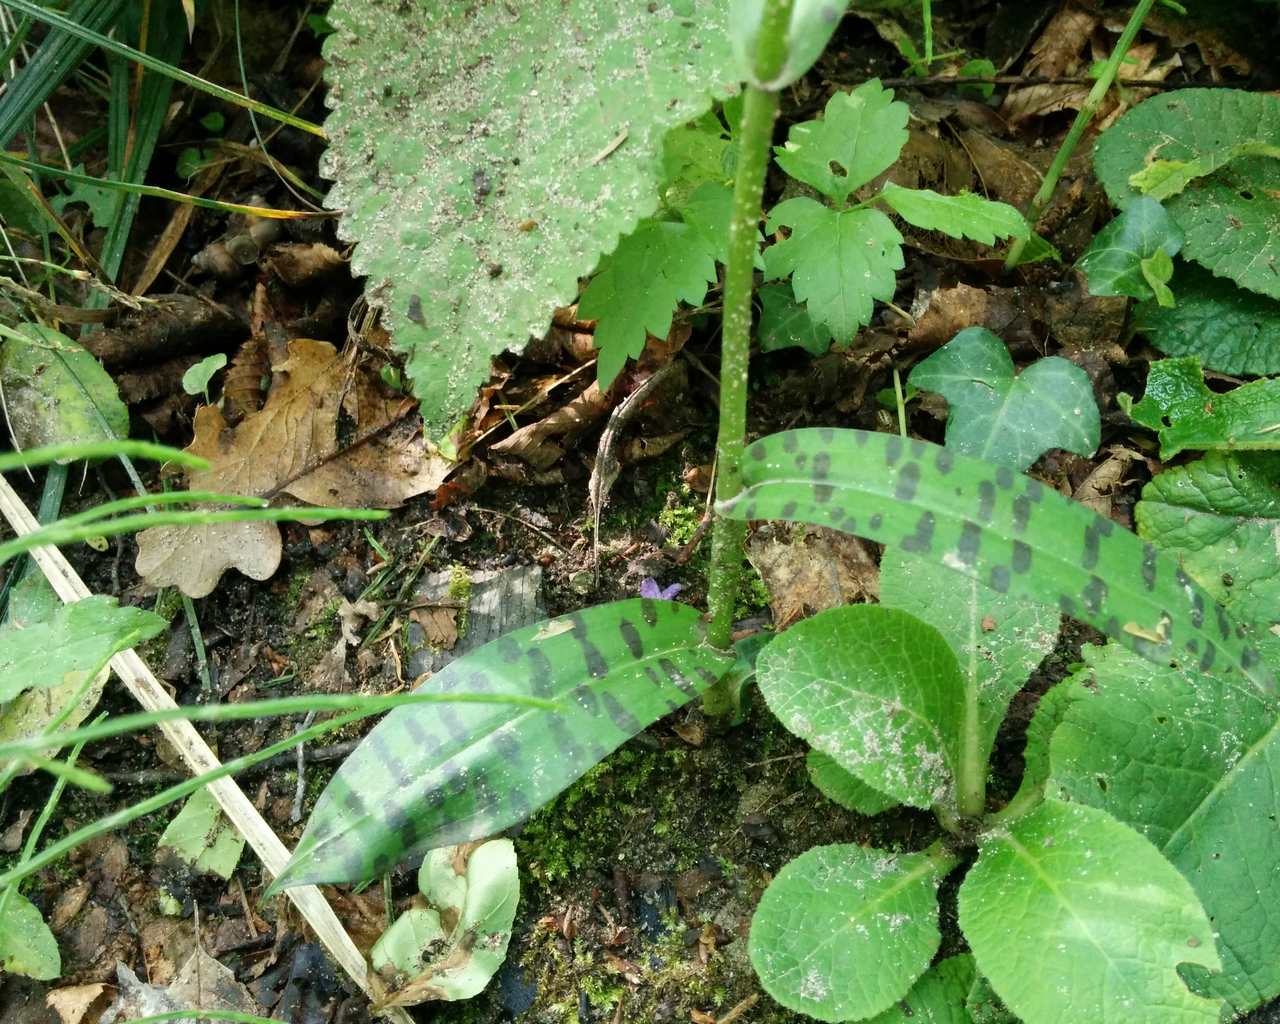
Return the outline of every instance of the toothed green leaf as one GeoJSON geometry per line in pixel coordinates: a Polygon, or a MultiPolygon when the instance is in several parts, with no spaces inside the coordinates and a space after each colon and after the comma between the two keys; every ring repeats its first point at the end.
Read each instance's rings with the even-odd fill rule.
{"type": "Polygon", "coordinates": [[[939,231],[956,238],[966,238],[990,245],[998,238],[1026,238],[1029,234],[1029,229],[1021,213],[1013,207],[975,194],[945,195],[926,189],[907,189],[887,181],[882,192],[883,199],[907,222],[923,230],[939,231]]]}
{"type": "Polygon", "coordinates": [[[701,615],[695,608],[669,601],[628,600],[590,608],[518,630],[456,659],[420,687],[420,692],[458,692],[529,695],[561,702],[563,710],[551,711],[486,704],[398,708],[377,725],[344,763],[320,797],[291,860],[273,889],[309,882],[349,882],[377,877],[399,862],[432,849],[488,836],[520,821],[649,724],[694,698],[732,666],[733,659],[703,644],[701,615]]]}
{"type": "Polygon", "coordinates": [[[790,347],[800,347],[817,357],[826,354],[832,346],[832,335],[829,329],[815,322],[804,305],[797,302],[791,288],[784,284],[768,284],[761,287],[758,292],[762,310],[757,332],[761,351],[768,352],[790,347]]]}
{"type": "Polygon", "coordinates": [[[950,408],[946,431],[946,445],[959,452],[1018,469],[1025,469],[1049,448],[1056,447],[1091,456],[1100,441],[1100,419],[1091,384],[1083,370],[1059,356],[1039,359],[1015,376],[1014,365],[1002,340],[985,328],[973,327],[960,331],[951,341],[913,368],[907,380],[918,389],[937,392],[947,399],[950,408]]]}
{"type": "Polygon", "coordinates": [[[905,126],[910,112],[906,104],[894,101],[892,91],[884,88],[877,79],[871,79],[848,93],[836,92],[828,102],[822,119],[803,122],[792,126],[786,144],[775,149],[775,161],[790,176],[803,182],[842,205],[854,191],[886,170],[896,161],[909,136],[905,126]]]}
{"type": "Polygon", "coordinates": [[[1269,693],[1276,687],[1273,669],[1263,664],[1251,633],[1193,582],[1177,561],[1112,522],[1032,479],[928,443],[883,434],[822,428],[779,433],[748,446],[743,465],[745,492],[720,509],[732,518],[797,520],[842,530],[925,557],[997,590],[1052,605],[1108,634],[1145,657],[1167,665],[1173,659],[1217,672],[1242,673],[1269,693]]]}
{"type": "Polygon", "coordinates": [[[791,232],[788,238],[769,247],[765,252],[766,278],[773,279],[790,276],[795,299],[805,303],[812,322],[829,328],[838,344],[847,344],[862,326],[870,322],[875,301],[891,299],[896,289],[895,272],[903,267],[902,237],[887,216],[875,209],[833,210],[807,197],[795,197],[772,208],[766,228],[772,232],[785,225],[791,232]]]}

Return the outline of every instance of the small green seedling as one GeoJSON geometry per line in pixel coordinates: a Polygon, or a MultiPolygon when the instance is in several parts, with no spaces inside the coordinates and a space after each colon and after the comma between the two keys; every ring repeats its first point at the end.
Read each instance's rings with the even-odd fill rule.
{"type": "Polygon", "coordinates": [[[227,364],[227,357],[225,353],[216,353],[201,360],[190,367],[184,374],[181,382],[184,392],[193,396],[203,396],[206,404],[210,404],[208,388],[215,374],[227,364]]]}

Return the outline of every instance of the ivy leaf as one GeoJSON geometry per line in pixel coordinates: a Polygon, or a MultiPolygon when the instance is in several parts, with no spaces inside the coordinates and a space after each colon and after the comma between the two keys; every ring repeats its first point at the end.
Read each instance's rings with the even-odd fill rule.
{"type": "Polygon", "coordinates": [[[56,979],[61,976],[61,961],[57,941],[37,908],[14,888],[5,893],[8,901],[0,918],[0,966],[4,971],[44,981],[56,979]]]}
{"type": "Polygon", "coordinates": [[[418,688],[423,691],[530,695],[560,702],[564,710],[549,711],[511,705],[460,703],[443,710],[408,706],[391,711],[348,757],[320,797],[289,863],[275,881],[272,891],[307,882],[344,882],[376,878],[399,862],[432,849],[489,836],[520,821],[649,724],[694,698],[732,666],[734,660],[703,643],[701,616],[694,608],[673,602],[638,599],[600,605],[514,631],[455,660],[418,688]]]}
{"type": "Polygon", "coordinates": [[[1140,260],[1139,267],[1144,281],[1153,294],[1158,306],[1170,308],[1176,305],[1173,293],[1168,284],[1173,274],[1173,259],[1162,249],[1157,249],[1155,253],[1140,260]]]}
{"type": "Polygon", "coordinates": [[[1225,393],[1215,393],[1205,385],[1198,359],[1193,356],[1160,360],[1151,364],[1143,400],[1136,402],[1124,392],[1117,396],[1118,405],[1136,422],[1157,432],[1160,440],[1160,458],[1168,461],[1185,449],[1202,450],[1280,449],[1280,378],[1257,380],[1225,393]]]}
{"type": "Polygon", "coordinates": [[[886,549],[881,560],[880,605],[905,611],[940,631],[957,657],[965,696],[959,733],[966,754],[962,762],[986,774],[989,755],[1011,699],[1026,682],[1032,671],[1055,646],[1060,620],[1058,610],[1006,593],[1002,594],[971,579],[958,580],[950,568],[892,547],[886,549]]]}
{"type": "Polygon", "coordinates": [[[1089,378],[1080,368],[1060,357],[1041,358],[1015,377],[1014,365],[1002,340],[983,327],[970,327],[963,331],[913,369],[907,380],[916,387],[944,395],[951,408],[946,430],[946,445],[959,452],[1020,470],[1028,467],[1047,449],[1056,447],[1090,456],[1100,441],[1100,419],[1089,378]]]}
{"type": "Polygon", "coordinates": [[[1078,690],[1051,742],[1052,782],[1062,798],[1100,808],[1137,829],[1161,851],[1194,888],[1216,929],[1225,972],[1215,978],[1193,971],[1193,985],[1202,993],[1225,998],[1240,1015],[1280,994],[1280,964],[1275,955],[1280,937],[1280,832],[1270,823],[1280,812],[1280,728],[1273,705],[1251,689],[1209,676],[1187,674],[1143,662],[1117,646],[1083,648],[1089,667],[1061,685],[1078,690]]]}
{"type": "MultiPolygon", "coordinates": [[[[1100,296],[1128,296],[1140,300],[1159,296],[1144,272],[1145,262],[1163,251],[1166,258],[1176,255],[1182,246],[1183,236],[1164,208],[1155,200],[1144,197],[1136,200],[1099,232],[1076,265],[1087,275],[1090,294],[1100,296]]],[[[1161,283],[1167,283],[1172,272],[1171,262],[1168,275],[1164,275],[1161,283]]]]}
{"type": "Polygon", "coordinates": [[[1134,512],[1138,534],[1177,557],[1180,564],[1206,591],[1242,620],[1257,623],[1268,631],[1280,620],[1280,561],[1275,557],[1280,536],[1280,456],[1258,454],[1209,452],[1200,461],[1167,469],[1155,476],[1144,488],[1134,512]]]}
{"type": "Polygon", "coordinates": [[[845,808],[867,816],[873,816],[899,804],[897,800],[868,785],[859,778],[846,770],[830,756],[816,749],[810,749],[806,759],[806,766],[811,782],[827,798],[845,808]]]}
{"type": "Polygon", "coordinates": [[[629,0],[568,0],[564,3],[458,5],[409,0],[390,9],[376,0],[337,0],[325,13],[335,30],[324,43],[334,111],[327,121],[326,175],[336,182],[327,203],[342,212],[341,237],[356,243],[352,264],[356,274],[369,277],[368,298],[381,307],[421,404],[428,434],[442,436],[455,425],[489,375],[493,357],[545,332],[555,308],[572,302],[585,275],[657,206],[664,132],[707,111],[713,96],[734,92],[738,80],[727,36],[727,0],[689,0],[637,5],[629,0]]]}
{"type": "Polygon", "coordinates": [[[620,242],[617,249],[605,259],[580,299],[578,311],[582,319],[596,319],[595,344],[600,352],[596,371],[601,389],[608,388],[629,358],[637,358],[644,348],[646,332],[665,339],[677,305],[682,300],[696,306],[704,300],[708,284],[715,280],[715,264],[702,235],[685,223],[646,221],[620,242]]]}
{"type": "Polygon", "coordinates": [[[790,347],[799,347],[815,356],[825,355],[833,345],[831,331],[813,320],[805,306],[797,302],[790,286],[786,284],[766,284],[757,291],[763,307],[757,331],[761,352],[768,352],[790,347]]]}
{"type": "Polygon", "coordinates": [[[904,612],[869,604],[830,609],[801,621],[774,639],[758,657],[757,685],[773,713],[788,728],[866,784],[912,807],[927,808],[951,800],[965,693],[954,653],[935,629],[904,612]]]}
{"type": "Polygon", "coordinates": [[[882,87],[878,79],[870,79],[849,93],[836,92],[827,103],[823,119],[803,122],[791,127],[786,145],[775,149],[775,161],[790,176],[810,186],[837,203],[843,204],[853,192],[889,168],[897,159],[909,136],[905,126],[910,112],[906,104],[894,101],[892,91],[882,87]]]}
{"type": "Polygon", "coordinates": [[[717,505],[719,513],[739,520],[780,519],[830,527],[926,557],[991,588],[1047,604],[1100,629],[1144,657],[1160,663],[1184,659],[1206,671],[1243,675],[1265,692],[1276,690],[1275,672],[1262,660],[1250,631],[1195,584],[1175,559],[1086,507],[1005,466],[995,467],[926,442],[871,432],[818,428],[778,433],[747,446],[743,463],[744,490],[735,500],[717,505]]]}
{"type": "Polygon", "coordinates": [[[828,327],[838,344],[847,344],[862,326],[870,322],[875,300],[891,300],[896,288],[896,273],[904,264],[901,248],[902,237],[887,216],[874,209],[835,211],[807,197],[795,197],[773,207],[766,226],[770,233],[785,225],[792,231],[788,238],[769,247],[765,252],[766,278],[775,279],[790,275],[795,298],[805,304],[814,323],[828,327]]]}
{"type": "Polygon", "coordinates": [[[1134,311],[1134,329],[1148,336],[1154,346],[1167,356],[1197,356],[1204,368],[1227,374],[1259,375],[1280,373],[1280,302],[1245,290],[1196,266],[1183,263],[1176,268],[1173,278],[1173,290],[1177,296],[1176,308],[1164,308],[1153,302],[1142,303],[1134,311]]]}
{"type": "Polygon", "coordinates": [[[868,1024],[973,1024],[966,1007],[966,998],[975,980],[975,971],[972,956],[958,955],[943,960],[928,970],[899,1004],[871,1019],[868,1024]]]}
{"type": "Polygon", "coordinates": [[[980,856],[959,889],[959,923],[980,968],[1006,1005],[1027,1024],[1057,1024],[1068,1006],[1072,1018],[1097,1024],[1215,1024],[1221,1003],[1192,994],[1179,976],[1179,964],[1193,963],[1214,971],[1222,967],[1213,943],[1213,928],[1189,884],[1146,839],[1102,810],[1050,799],[1003,830],[990,832],[979,841],[980,856]],[[1016,893],[1016,913],[1011,913],[1011,894],[1016,893]]]}
{"type": "Polygon", "coordinates": [[[990,245],[998,238],[1014,237],[1026,238],[1030,231],[1023,215],[1012,206],[971,193],[949,196],[925,189],[907,189],[888,181],[880,195],[905,221],[922,230],[939,231],[956,238],[966,238],[990,245]]]}
{"type": "MultiPolygon", "coordinates": [[[[1140,173],[1158,162],[1184,164],[1208,167],[1223,153],[1243,144],[1272,144],[1280,135],[1280,96],[1232,89],[1182,89],[1149,98],[1126,113],[1098,138],[1094,151],[1095,170],[1113,203],[1126,209],[1143,194],[1131,181],[1136,173],[1142,186],[1153,187],[1154,177],[1163,176],[1159,194],[1174,188],[1169,165],[1143,177],[1140,173]]],[[[1182,190],[1164,203],[1173,222],[1186,234],[1182,255],[1252,291],[1280,299],[1280,161],[1266,155],[1240,156],[1216,167],[1212,174],[1183,182],[1182,190]]]]}
{"type": "Polygon", "coordinates": [[[885,1011],[904,996],[927,968],[940,943],[936,889],[954,860],[917,853],[900,854],[848,844],[813,847],[784,866],[765,891],[753,917],[749,941],[751,961],[766,992],[782,1005],[823,1021],[857,1020],[885,1011]]]}

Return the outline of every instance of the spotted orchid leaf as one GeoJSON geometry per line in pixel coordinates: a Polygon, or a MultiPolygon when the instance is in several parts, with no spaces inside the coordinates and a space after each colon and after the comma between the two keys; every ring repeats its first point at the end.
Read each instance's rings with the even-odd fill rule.
{"type": "Polygon", "coordinates": [[[1274,667],[1263,663],[1251,633],[1199,587],[1174,559],[1103,517],[1007,467],[995,467],[926,442],[877,433],[819,428],[778,433],[748,446],[743,466],[744,491],[720,510],[735,519],[785,519],[831,527],[924,556],[998,591],[1057,606],[1061,611],[1098,628],[1142,656],[1167,665],[1172,660],[1229,676],[1240,673],[1267,692],[1275,690],[1274,667]]]}
{"type": "Polygon", "coordinates": [[[731,667],[733,659],[702,643],[702,618],[695,608],[673,602],[633,599],[594,607],[517,630],[460,657],[420,686],[419,691],[533,695],[562,704],[558,711],[485,704],[397,708],[378,724],[344,763],[320,797],[291,860],[273,886],[273,891],[308,882],[347,882],[374,878],[405,859],[420,858],[429,850],[489,836],[520,821],[649,724],[694,698],[731,667]]]}

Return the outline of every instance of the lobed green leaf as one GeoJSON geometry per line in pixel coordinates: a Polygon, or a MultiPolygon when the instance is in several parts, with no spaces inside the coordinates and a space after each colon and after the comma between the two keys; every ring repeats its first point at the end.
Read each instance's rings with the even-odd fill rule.
{"type": "Polygon", "coordinates": [[[745,491],[719,509],[733,519],[787,519],[835,528],[924,556],[998,591],[1057,606],[1062,612],[1088,622],[1145,657],[1166,664],[1172,660],[1200,666],[1200,670],[1243,675],[1268,693],[1275,690],[1274,667],[1263,663],[1249,630],[1206,594],[1176,562],[1153,545],[1038,482],[1004,467],[994,467],[926,442],[877,433],[819,428],[778,433],[748,446],[743,465],[745,491]]]}

